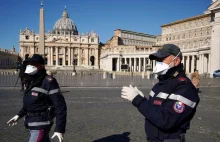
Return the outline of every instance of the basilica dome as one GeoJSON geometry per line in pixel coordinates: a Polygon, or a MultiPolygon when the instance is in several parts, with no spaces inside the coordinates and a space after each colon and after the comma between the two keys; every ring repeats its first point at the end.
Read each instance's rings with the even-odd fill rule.
{"type": "Polygon", "coordinates": [[[66,8],[65,9],[63,13],[61,18],[56,22],[54,26],[53,31],[54,34],[67,35],[71,34],[74,35],[78,35],[78,32],[76,26],[73,21],[69,18],[66,8]]]}

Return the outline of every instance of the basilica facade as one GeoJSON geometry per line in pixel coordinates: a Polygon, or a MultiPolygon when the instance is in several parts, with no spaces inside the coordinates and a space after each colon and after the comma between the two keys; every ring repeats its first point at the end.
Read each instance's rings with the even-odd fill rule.
{"type": "Polygon", "coordinates": [[[74,63],[76,65],[76,69],[94,69],[99,68],[99,38],[98,34],[93,31],[86,33],[82,33],[80,34],[74,22],[70,19],[66,7],[64,10],[62,16],[55,24],[52,30],[45,33],[44,26],[44,10],[42,4],[40,11],[40,33],[38,34],[31,30],[27,28],[24,30],[20,30],[20,42],[19,40],[20,47],[20,55],[24,60],[25,55],[36,54],[40,54],[44,56],[46,61],[46,67],[52,69],[72,69],[74,63]]]}

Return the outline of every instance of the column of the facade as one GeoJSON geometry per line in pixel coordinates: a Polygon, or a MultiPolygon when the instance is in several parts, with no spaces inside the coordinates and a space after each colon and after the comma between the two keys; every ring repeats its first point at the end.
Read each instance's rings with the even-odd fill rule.
{"type": "MultiPolygon", "coordinates": [[[[146,58],[144,56],[143,60],[144,58],[143,65],[143,72],[147,71],[146,70],[146,58]]],[[[145,48],[144,47],[144,49],[145,49],[145,48]]]]}
{"type": "Polygon", "coordinates": [[[99,60],[98,55],[99,57],[98,52],[98,46],[95,50],[95,65],[98,69],[99,64],[99,60]]]}
{"type": "Polygon", "coordinates": [[[200,64],[199,60],[200,62],[200,55],[197,55],[196,58],[196,70],[200,71],[199,70],[200,64]]]}
{"type": "Polygon", "coordinates": [[[47,66],[50,66],[51,65],[50,61],[51,63],[50,57],[51,59],[50,47],[47,47],[47,66]]]}
{"type": "Polygon", "coordinates": [[[196,56],[192,55],[192,59],[191,64],[192,62],[191,67],[191,73],[193,73],[195,68],[195,58],[194,57],[196,56]]]}
{"type": "Polygon", "coordinates": [[[186,55],[186,73],[189,73],[189,67],[190,63],[190,59],[189,56],[190,58],[189,54],[187,57],[186,55]]]}
{"type": "Polygon", "coordinates": [[[203,72],[206,73],[208,72],[208,58],[207,54],[202,55],[204,56],[204,68],[203,72]]]}
{"type": "Polygon", "coordinates": [[[58,48],[57,46],[56,48],[56,66],[58,66],[59,57],[58,48]]]}
{"type": "Polygon", "coordinates": [[[113,58],[111,56],[109,59],[108,66],[108,70],[111,71],[112,71],[113,61],[112,62],[113,58]]]}
{"type": "Polygon", "coordinates": [[[82,49],[78,48],[78,61],[77,65],[80,66],[81,64],[81,50],[82,49]]]}
{"type": "Polygon", "coordinates": [[[134,58],[134,70],[132,71],[136,72],[136,58],[134,58]]]}
{"type": "Polygon", "coordinates": [[[53,48],[54,47],[50,47],[50,54],[51,54],[50,58],[51,66],[55,65],[54,64],[53,59],[54,59],[53,48]]]}
{"type": "Polygon", "coordinates": [[[68,48],[68,66],[72,65],[71,64],[71,51],[69,46],[68,48]]]}
{"type": "Polygon", "coordinates": [[[85,48],[85,57],[84,55],[85,61],[85,66],[88,66],[89,61],[88,57],[89,57],[88,53],[89,55],[88,51],[88,47],[86,50],[85,48]]]}
{"type": "Polygon", "coordinates": [[[125,59],[125,64],[127,64],[127,58],[123,58],[125,59]]]}
{"type": "Polygon", "coordinates": [[[202,73],[202,68],[201,70],[202,66],[202,56],[203,55],[199,54],[199,59],[198,63],[199,61],[198,68],[198,72],[201,73],[202,73]]]}
{"type": "Polygon", "coordinates": [[[139,58],[139,60],[138,71],[141,72],[141,58],[139,58]]]}
{"type": "Polygon", "coordinates": [[[201,73],[204,73],[204,54],[201,54],[201,73]]]}
{"type": "Polygon", "coordinates": [[[118,56],[117,61],[117,70],[115,71],[120,71],[119,67],[120,65],[119,66],[120,62],[120,58],[118,56]]]}
{"type": "Polygon", "coordinates": [[[151,61],[153,72],[155,69],[155,62],[157,61],[153,60],[151,61]]]}
{"type": "Polygon", "coordinates": [[[66,47],[63,47],[62,52],[63,50],[63,59],[62,62],[63,60],[62,66],[66,66],[66,47]]]}
{"type": "Polygon", "coordinates": [[[132,69],[132,63],[131,65],[132,60],[133,59],[129,58],[129,68],[131,73],[132,69]]]}
{"type": "Polygon", "coordinates": [[[211,64],[210,60],[211,62],[210,58],[211,60],[210,54],[209,52],[208,57],[208,74],[209,72],[211,74],[210,70],[211,72],[211,64]]]}
{"type": "Polygon", "coordinates": [[[185,72],[186,70],[186,65],[185,60],[185,56],[183,54],[182,61],[184,68],[185,72]]]}

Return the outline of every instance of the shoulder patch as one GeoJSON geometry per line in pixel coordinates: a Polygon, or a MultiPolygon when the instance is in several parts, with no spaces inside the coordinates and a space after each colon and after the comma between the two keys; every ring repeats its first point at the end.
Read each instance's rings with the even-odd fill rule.
{"type": "Polygon", "coordinates": [[[47,79],[50,83],[53,79],[52,77],[48,76],[47,79]]]}
{"type": "Polygon", "coordinates": [[[183,113],[185,109],[185,104],[181,102],[177,101],[173,104],[173,108],[175,112],[179,113],[183,113]]]}
{"type": "Polygon", "coordinates": [[[183,84],[187,84],[187,78],[183,77],[178,77],[180,78],[177,78],[180,85],[183,84]]]}

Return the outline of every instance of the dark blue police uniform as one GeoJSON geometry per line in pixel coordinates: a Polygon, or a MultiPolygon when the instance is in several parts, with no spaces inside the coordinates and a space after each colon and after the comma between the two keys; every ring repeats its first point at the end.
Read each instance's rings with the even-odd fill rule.
{"type": "Polygon", "coordinates": [[[51,127],[53,123],[53,118],[56,117],[56,123],[55,132],[64,133],[65,133],[66,121],[67,113],[67,109],[64,97],[61,92],[58,84],[55,78],[52,77],[46,74],[46,71],[43,66],[44,64],[44,60],[40,55],[36,54],[33,55],[33,56],[28,59],[28,64],[34,64],[40,68],[43,67],[34,75],[29,75],[29,81],[31,82],[29,86],[25,91],[23,98],[23,106],[18,115],[20,118],[24,116],[25,116],[25,121],[24,123],[27,128],[31,130],[50,130],[51,127]]]}
{"type": "Polygon", "coordinates": [[[45,75],[42,79],[40,78],[38,83],[33,82],[28,90],[27,89],[23,98],[23,106],[20,112],[18,113],[19,117],[21,117],[25,116],[25,126],[30,129],[34,130],[45,129],[52,126],[53,122],[53,117],[56,116],[56,123],[55,132],[63,133],[65,132],[67,109],[65,101],[63,95],[61,94],[59,86],[55,78],[52,77],[48,75],[45,75]]]}
{"type": "Polygon", "coordinates": [[[158,77],[159,81],[152,89],[149,94],[149,98],[144,98],[139,95],[135,97],[131,104],[135,105],[145,118],[145,131],[147,136],[147,140],[151,142],[163,142],[167,140],[180,141],[185,141],[184,135],[190,126],[190,122],[196,112],[196,108],[199,102],[199,97],[195,87],[191,82],[186,76],[183,70],[183,65],[181,64],[172,68],[164,75],[158,77]]]}

